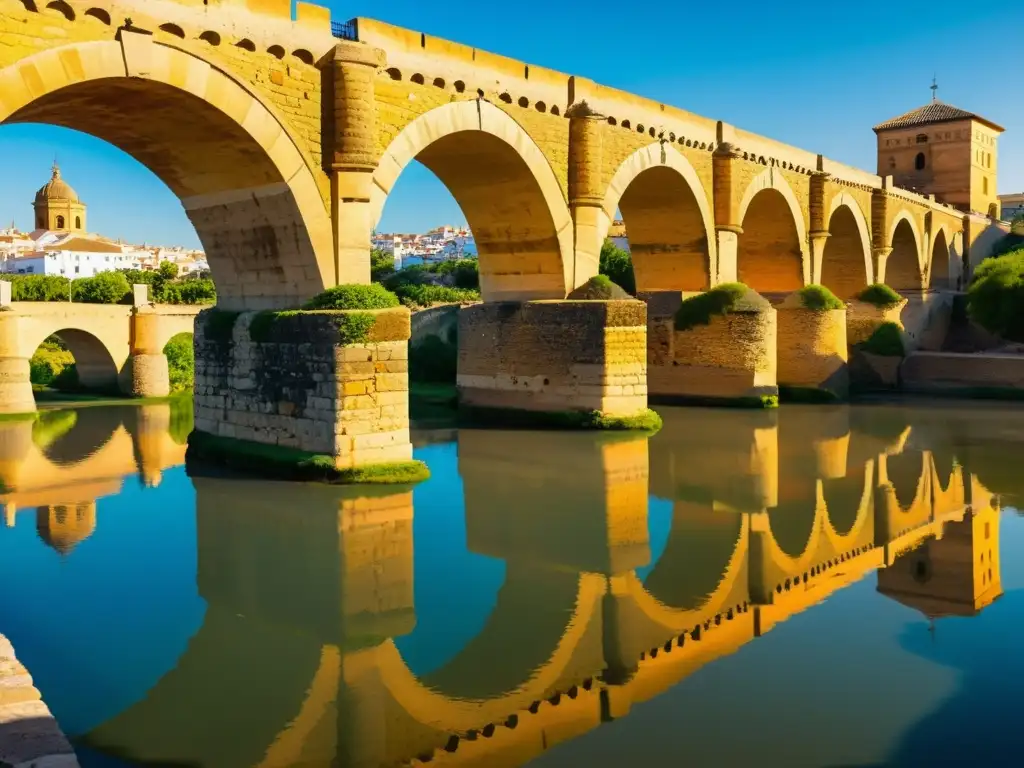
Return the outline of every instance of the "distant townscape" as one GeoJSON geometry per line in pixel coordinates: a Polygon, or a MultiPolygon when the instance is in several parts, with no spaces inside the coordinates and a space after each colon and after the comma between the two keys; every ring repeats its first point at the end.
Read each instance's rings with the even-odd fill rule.
{"type": "Polygon", "coordinates": [[[71,279],[91,277],[102,272],[130,269],[155,272],[164,261],[177,266],[179,277],[207,272],[209,267],[203,251],[184,248],[129,244],[87,231],[87,207],[70,185],[62,179],[59,167],[54,163],[50,180],[36,193],[33,205],[35,228],[32,232],[22,232],[12,223],[10,227],[0,230],[0,272],[7,274],[27,274],[64,276],[71,279]]]}
{"type": "Polygon", "coordinates": [[[403,261],[425,261],[455,259],[477,256],[476,244],[471,233],[467,226],[457,227],[445,225],[434,228],[423,234],[375,233],[372,238],[371,244],[374,249],[393,254],[397,268],[401,269],[403,261]]]}

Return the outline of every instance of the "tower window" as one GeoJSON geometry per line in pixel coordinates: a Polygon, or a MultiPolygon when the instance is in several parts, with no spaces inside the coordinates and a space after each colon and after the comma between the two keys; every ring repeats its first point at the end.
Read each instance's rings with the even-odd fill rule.
{"type": "Polygon", "coordinates": [[[63,216],[59,215],[56,218],[56,225],[57,229],[61,229],[65,228],[65,220],[63,216]]]}
{"type": "Polygon", "coordinates": [[[983,177],[982,182],[983,182],[982,186],[983,194],[987,195],[989,191],[988,177],[983,177]]]}
{"type": "Polygon", "coordinates": [[[77,229],[81,229],[81,219],[78,215],[75,218],[75,228],[77,229]]]}
{"type": "Polygon", "coordinates": [[[925,134],[920,134],[916,136],[916,143],[920,144],[928,142],[928,136],[925,134]]]}
{"type": "Polygon", "coordinates": [[[895,169],[896,167],[896,162],[895,157],[891,156],[890,155],[889,162],[889,168],[891,169],[895,169]]]}
{"type": "Polygon", "coordinates": [[[924,153],[918,153],[915,158],[915,169],[920,171],[924,169],[926,164],[926,159],[924,153]]]}

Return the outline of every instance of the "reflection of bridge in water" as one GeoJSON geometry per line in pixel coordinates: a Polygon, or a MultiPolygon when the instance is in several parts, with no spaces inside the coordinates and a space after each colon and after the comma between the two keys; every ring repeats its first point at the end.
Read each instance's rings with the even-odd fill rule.
{"type": "Polygon", "coordinates": [[[463,431],[459,436],[459,471],[463,477],[469,550],[505,561],[505,579],[489,616],[475,636],[438,668],[417,676],[403,658],[395,639],[414,631],[413,494],[384,492],[367,498],[337,489],[193,477],[197,493],[198,587],[208,606],[204,622],[175,666],[133,705],[86,735],[89,746],[147,764],[242,766],[328,765],[379,766],[430,760],[442,764],[519,765],[557,744],[628,713],[631,705],[654,697],[698,669],[769,632],[773,626],[878,569],[878,591],[933,616],[974,613],[999,596],[998,502],[941,437],[930,433],[930,449],[916,443],[915,430],[898,409],[785,409],[778,415],[697,411],[666,414],[666,429],[654,438],[463,431]],[[659,556],[648,532],[649,496],[672,503],[671,528],[659,556]]]}
{"type": "Polygon", "coordinates": [[[38,421],[0,421],[0,502],[3,506],[6,526],[15,527],[19,513],[35,509],[37,529],[43,540],[64,554],[93,532],[96,524],[96,499],[119,494],[125,477],[138,474],[147,486],[159,485],[163,469],[184,464],[185,448],[182,435],[176,441],[171,428],[172,405],[165,403],[125,408],[101,406],[85,407],[72,411],[42,412],[38,421]]]}

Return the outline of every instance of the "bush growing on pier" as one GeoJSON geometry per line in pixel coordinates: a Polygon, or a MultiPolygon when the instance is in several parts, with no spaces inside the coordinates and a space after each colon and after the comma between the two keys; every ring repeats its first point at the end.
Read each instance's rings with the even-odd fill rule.
{"type": "Polygon", "coordinates": [[[884,283],[876,283],[868,286],[857,295],[857,300],[884,309],[894,307],[902,301],[903,297],[893,289],[884,283]]]}
{"type": "Polygon", "coordinates": [[[371,281],[378,282],[395,272],[395,261],[393,252],[375,248],[371,250],[371,281]]]}
{"type": "Polygon", "coordinates": [[[372,283],[368,285],[346,284],[336,286],[328,289],[312,298],[303,308],[309,310],[318,310],[331,309],[335,310],[386,309],[400,306],[399,298],[391,291],[379,284],[372,283]]]}
{"type": "Polygon", "coordinates": [[[1024,342],[1024,248],[995,258],[986,258],[978,267],[968,288],[967,297],[968,315],[988,331],[1005,339],[1017,342],[1024,342]]]}
{"type": "Polygon", "coordinates": [[[893,322],[885,322],[880,325],[866,341],[860,343],[858,347],[865,352],[881,356],[894,357],[901,357],[905,355],[905,351],[902,338],[902,330],[899,325],[893,322]]]}
{"type": "Polygon", "coordinates": [[[593,277],[585,283],[572,291],[566,299],[570,300],[628,300],[634,298],[606,275],[600,274],[593,277]]]}
{"type": "Polygon", "coordinates": [[[845,304],[832,293],[827,287],[817,284],[813,284],[802,287],[798,292],[799,297],[802,307],[809,310],[824,311],[841,309],[845,308],[845,304]]]}
{"type": "Polygon", "coordinates": [[[732,311],[741,307],[750,290],[744,283],[735,282],[721,284],[703,293],[690,297],[682,302],[675,316],[675,329],[681,331],[688,330],[699,325],[708,325],[713,317],[728,314],[732,311]]]}
{"type": "Polygon", "coordinates": [[[599,273],[608,277],[629,294],[635,295],[636,291],[635,275],[629,252],[615,245],[612,240],[606,238],[601,248],[599,259],[599,273]]]}

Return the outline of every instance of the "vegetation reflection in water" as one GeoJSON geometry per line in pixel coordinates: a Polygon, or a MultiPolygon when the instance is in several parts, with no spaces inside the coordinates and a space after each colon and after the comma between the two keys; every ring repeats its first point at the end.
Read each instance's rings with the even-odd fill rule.
{"type": "MultiPolygon", "coordinates": [[[[236,479],[182,466],[189,410],[166,404],[50,412],[37,422],[0,423],[0,476],[7,528],[0,529],[0,630],[9,636],[86,765],[380,766],[422,761],[470,765],[618,764],[698,757],[702,765],[913,765],[930,743],[948,757],[952,735],[934,725],[964,713],[941,708],[951,694],[948,667],[962,661],[925,649],[903,654],[936,618],[981,616],[949,630],[964,648],[975,642],[971,627],[1008,630],[1002,595],[1001,529],[1020,550],[1024,528],[998,508],[1016,498],[1024,414],[995,407],[783,407],[778,413],[666,409],[664,429],[654,437],[473,430],[419,433],[417,454],[433,468],[433,479],[413,490],[340,488],[236,479]],[[734,726],[773,735],[743,741],[728,738],[734,726]],[[908,685],[918,701],[906,706],[908,685]]],[[[989,739],[990,765],[1004,765],[1006,739],[989,739]]],[[[1019,673],[1016,654],[990,643],[987,650],[1019,673]]]]}

